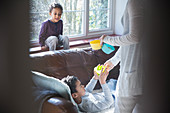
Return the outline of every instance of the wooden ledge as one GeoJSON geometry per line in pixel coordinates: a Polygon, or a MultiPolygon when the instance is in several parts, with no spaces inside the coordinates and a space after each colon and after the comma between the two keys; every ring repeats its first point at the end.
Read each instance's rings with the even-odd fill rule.
{"type": "MultiPolygon", "coordinates": [[[[92,39],[86,39],[74,41],[71,41],[69,42],[70,48],[75,47],[81,46],[84,45],[88,45],[90,41],[97,39],[98,38],[94,38],[92,39]]],[[[41,50],[41,47],[39,46],[37,47],[33,47],[29,49],[29,52],[30,54],[35,53],[47,51],[49,50],[41,50]]],[[[63,49],[63,46],[56,48],[56,50],[60,50],[63,49]]]]}
{"type": "MultiPolygon", "coordinates": [[[[69,42],[70,48],[77,47],[85,45],[88,45],[90,41],[98,39],[100,37],[94,37],[96,38],[91,38],[87,39],[77,40],[71,41],[69,42]]],[[[47,51],[49,50],[41,50],[41,48],[39,44],[37,43],[39,42],[35,42],[31,45],[33,46],[29,49],[29,52],[30,54],[35,53],[47,51]]],[[[58,48],[56,48],[56,50],[60,50],[63,49],[63,46],[62,46],[58,48]]],[[[112,35],[109,36],[118,36],[114,34],[112,35]]]]}

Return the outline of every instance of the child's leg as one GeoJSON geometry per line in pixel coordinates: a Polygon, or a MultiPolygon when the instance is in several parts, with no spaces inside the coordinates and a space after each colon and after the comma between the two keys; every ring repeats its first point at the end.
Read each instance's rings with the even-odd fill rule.
{"type": "Polygon", "coordinates": [[[107,81],[108,86],[110,89],[111,90],[116,90],[116,88],[117,80],[115,79],[111,79],[107,81]]]}
{"type": "Polygon", "coordinates": [[[64,50],[71,48],[69,46],[69,38],[68,37],[63,35],[59,35],[59,43],[63,44],[64,50]]]}
{"type": "Polygon", "coordinates": [[[52,51],[56,50],[56,46],[58,43],[58,38],[55,36],[50,36],[46,39],[45,43],[49,48],[50,51],[52,51]]]}
{"type": "Polygon", "coordinates": [[[115,100],[116,87],[117,81],[116,79],[111,79],[107,81],[107,84],[111,92],[114,99],[115,100]]]}

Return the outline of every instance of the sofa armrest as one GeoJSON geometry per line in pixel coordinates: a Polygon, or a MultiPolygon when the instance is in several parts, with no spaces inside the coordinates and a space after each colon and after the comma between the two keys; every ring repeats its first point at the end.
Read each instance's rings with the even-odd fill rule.
{"type": "Polygon", "coordinates": [[[78,113],[76,106],[73,105],[72,102],[61,97],[52,97],[48,99],[43,103],[42,109],[42,113],[78,113]]]}

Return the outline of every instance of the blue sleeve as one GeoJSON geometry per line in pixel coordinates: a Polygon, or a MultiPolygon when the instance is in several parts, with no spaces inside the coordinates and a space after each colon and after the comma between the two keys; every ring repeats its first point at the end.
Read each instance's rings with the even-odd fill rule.
{"type": "Polygon", "coordinates": [[[86,91],[91,93],[93,90],[98,80],[96,80],[95,81],[94,76],[90,81],[86,86],[86,88],[85,86],[86,91]]]}
{"type": "Polygon", "coordinates": [[[114,101],[111,93],[109,88],[107,84],[102,84],[104,85],[101,85],[104,95],[102,98],[104,99],[100,100],[96,100],[94,101],[93,99],[93,102],[90,98],[90,96],[88,99],[84,100],[83,101],[81,105],[81,108],[85,111],[90,112],[88,111],[92,112],[96,112],[104,110],[110,108],[114,103],[114,101]]]}

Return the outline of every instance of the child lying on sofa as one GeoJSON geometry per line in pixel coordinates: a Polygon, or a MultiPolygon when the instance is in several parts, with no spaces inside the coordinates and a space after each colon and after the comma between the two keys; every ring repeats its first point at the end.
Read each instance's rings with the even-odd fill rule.
{"type": "MultiPolygon", "coordinates": [[[[99,77],[95,71],[94,70],[94,75],[90,81],[84,89],[84,85],[82,85],[80,81],[77,77],[73,76],[68,76],[63,78],[62,81],[66,83],[69,87],[71,92],[71,94],[74,100],[77,104],[80,110],[84,112],[98,112],[103,110],[108,109],[114,106],[114,95],[112,95],[111,90],[108,85],[110,83],[106,83],[106,79],[109,73],[106,68],[103,73],[103,68],[99,77]],[[92,93],[93,90],[98,80],[99,80],[100,83],[103,91],[102,93],[92,93]]],[[[111,86],[112,88],[113,90],[115,86],[111,86]]],[[[117,82],[116,79],[115,81],[111,81],[113,82],[117,82]]]]}

